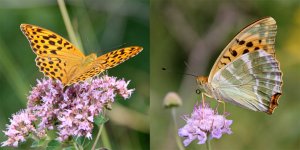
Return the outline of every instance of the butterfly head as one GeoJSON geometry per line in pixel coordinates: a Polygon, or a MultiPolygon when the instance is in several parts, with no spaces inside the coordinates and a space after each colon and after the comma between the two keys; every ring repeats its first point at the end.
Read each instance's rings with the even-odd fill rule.
{"type": "Polygon", "coordinates": [[[204,76],[197,76],[196,79],[198,84],[201,85],[206,84],[208,81],[208,77],[204,76]]]}
{"type": "Polygon", "coordinates": [[[196,79],[197,83],[199,86],[201,91],[204,92],[206,88],[205,88],[207,85],[208,81],[208,77],[202,76],[197,76],[196,79]]]}

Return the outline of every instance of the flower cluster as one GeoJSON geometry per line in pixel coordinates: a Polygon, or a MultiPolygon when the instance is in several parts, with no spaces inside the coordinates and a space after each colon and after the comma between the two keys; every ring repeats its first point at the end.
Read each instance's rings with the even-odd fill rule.
{"type": "Polygon", "coordinates": [[[12,119],[10,119],[10,123],[12,123],[8,126],[8,130],[3,132],[5,133],[5,135],[9,137],[8,140],[2,143],[2,146],[6,146],[8,145],[17,147],[19,142],[23,142],[25,141],[25,137],[29,135],[31,132],[35,132],[36,131],[34,125],[33,126],[33,121],[36,121],[36,117],[33,115],[32,115],[24,110],[22,110],[12,116],[12,119]]]}
{"type": "Polygon", "coordinates": [[[224,133],[231,134],[232,132],[229,126],[232,124],[232,120],[228,120],[222,115],[218,115],[217,112],[210,108],[208,104],[201,105],[201,104],[195,106],[191,116],[184,116],[184,120],[185,120],[187,124],[183,127],[178,130],[178,133],[180,137],[182,137],[186,138],[183,142],[185,146],[188,146],[192,141],[197,139],[198,140],[198,144],[203,144],[207,141],[205,140],[210,140],[214,138],[218,139],[221,138],[222,134],[226,134],[224,133]]]}
{"type": "Polygon", "coordinates": [[[10,122],[5,133],[8,137],[8,140],[2,143],[2,146],[17,146],[19,142],[23,142],[29,134],[33,134],[37,137],[42,138],[46,136],[48,130],[57,130],[58,134],[57,140],[64,141],[73,136],[84,136],[90,139],[93,127],[94,117],[100,115],[106,107],[113,103],[116,96],[119,95],[125,99],[129,98],[134,90],[126,88],[130,81],[126,82],[123,80],[118,80],[114,77],[105,76],[94,78],[91,82],[87,81],[79,83],[76,83],[68,87],[64,87],[60,81],[55,81],[48,79],[37,80],[37,85],[33,88],[28,97],[28,102],[27,109],[13,116],[10,122]]]}

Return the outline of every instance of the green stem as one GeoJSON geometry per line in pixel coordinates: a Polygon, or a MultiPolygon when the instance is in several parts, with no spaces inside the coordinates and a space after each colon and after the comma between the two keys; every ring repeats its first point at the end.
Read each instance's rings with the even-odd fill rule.
{"type": "Polygon", "coordinates": [[[8,48],[6,46],[4,42],[0,38],[0,66],[2,74],[2,76],[6,78],[6,80],[15,91],[15,93],[22,104],[24,106],[25,106],[27,101],[24,95],[26,93],[28,93],[28,83],[23,76],[24,73],[21,70],[17,64],[16,59],[8,52],[10,52],[8,48]]]}
{"type": "Polygon", "coordinates": [[[206,141],[206,146],[207,150],[211,150],[210,140],[208,138],[206,141]]]}
{"type": "Polygon", "coordinates": [[[83,145],[82,143],[82,145],[77,143],[74,141],[77,146],[79,150],[84,150],[83,145]]]}
{"type": "MultiPolygon", "coordinates": [[[[64,22],[69,36],[71,42],[75,45],[76,45],[77,48],[78,46],[81,51],[82,49],[82,48],[77,39],[73,28],[71,23],[70,18],[68,14],[64,0],[57,0],[59,8],[61,12],[63,19],[64,22]]],[[[79,148],[76,142],[73,142],[74,146],[76,149],[77,150],[83,150],[83,148],[80,144],[79,146],[79,148]]]]}
{"type": "Polygon", "coordinates": [[[63,20],[65,24],[70,40],[73,44],[81,50],[82,50],[82,46],[79,43],[77,39],[73,28],[71,23],[70,18],[67,11],[64,0],[57,0],[58,4],[59,7],[63,18],[63,20]]]}
{"type": "Polygon", "coordinates": [[[102,142],[104,147],[110,150],[112,149],[109,138],[108,137],[108,133],[107,135],[106,129],[107,128],[103,127],[102,135],[101,136],[102,142]]]}
{"type": "Polygon", "coordinates": [[[183,146],[181,141],[177,133],[178,133],[177,130],[178,128],[176,118],[176,108],[173,107],[171,110],[172,114],[172,116],[174,124],[175,136],[177,145],[180,150],[184,150],[185,149],[184,146],[183,146]]]}
{"type": "Polygon", "coordinates": [[[93,145],[91,150],[95,150],[95,149],[100,137],[104,124],[101,124],[99,128],[99,130],[93,145]]]}
{"type": "Polygon", "coordinates": [[[30,137],[35,141],[39,141],[40,140],[37,135],[33,134],[30,134],[30,137]]]}
{"type": "Polygon", "coordinates": [[[77,146],[76,142],[73,142],[73,144],[76,150],[80,150],[79,149],[77,146]]]}

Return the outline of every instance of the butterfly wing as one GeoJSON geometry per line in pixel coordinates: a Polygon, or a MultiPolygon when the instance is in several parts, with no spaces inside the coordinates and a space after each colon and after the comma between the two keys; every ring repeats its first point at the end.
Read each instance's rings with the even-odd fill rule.
{"type": "Polygon", "coordinates": [[[36,64],[39,68],[41,72],[43,72],[45,76],[51,77],[51,78],[60,80],[65,85],[68,81],[70,77],[76,70],[81,64],[85,57],[83,53],[81,52],[73,45],[68,41],[55,33],[51,31],[34,25],[26,24],[21,24],[20,27],[23,33],[27,38],[30,44],[33,51],[37,56],[36,60],[36,64]]]}
{"type": "Polygon", "coordinates": [[[143,50],[143,48],[138,46],[130,46],[132,47],[128,47],[116,50],[113,51],[100,56],[100,57],[96,58],[98,59],[94,62],[96,64],[94,65],[102,64],[100,65],[106,69],[112,68],[135,56],[143,50]]]}
{"type": "Polygon", "coordinates": [[[82,81],[86,79],[97,75],[106,70],[116,66],[129,59],[133,57],[139,53],[143,50],[143,48],[138,46],[130,46],[132,47],[128,47],[116,50],[102,55],[92,62],[82,66],[79,70],[73,77],[70,81],[69,84],[75,83],[79,81],[82,81]]]}
{"type": "Polygon", "coordinates": [[[273,56],[262,49],[260,49],[250,53],[244,54],[238,59],[230,63],[224,67],[219,70],[214,76],[211,83],[212,87],[216,90],[214,94],[219,99],[230,102],[237,105],[251,110],[258,111],[262,111],[271,114],[278,104],[278,99],[282,92],[282,74],[277,60],[273,56]]]}
{"type": "Polygon", "coordinates": [[[243,55],[244,54],[253,52],[260,49],[265,51],[275,57],[275,50],[274,48],[276,32],[277,28],[276,21],[271,17],[267,17],[256,21],[245,28],[237,34],[231,42],[227,45],[218,58],[215,63],[210,72],[208,82],[212,82],[211,81],[215,74],[219,70],[231,62],[237,59],[243,55]]]}
{"type": "Polygon", "coordinates": [[[43,72],[45,76],[47,76],[53,79],[57,79],[61,81],[63,84],[67,83],[67,73],[65,68],[66,64],[64,61],[56,57],[51,57],[37,56],[35,60],[36,62],[36,64],[39,68],[40,72],[43,72]]]}

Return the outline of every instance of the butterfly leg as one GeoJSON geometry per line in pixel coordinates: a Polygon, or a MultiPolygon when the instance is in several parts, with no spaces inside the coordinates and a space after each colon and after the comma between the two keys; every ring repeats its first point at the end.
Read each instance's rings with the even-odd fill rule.
{"type": "Polygon", "coordinates": [[[217,102],[216,110],[215,110],[216,112],[220,103],[223,104],[223,116],[225,113],[225,102],[221,100],[217,100],[218,104],[217,102]]]}
{"type": "Polygon", "coordinates": [[[206,105],[205,104],[205,96],[203,92],[201,93],[202,97],[202,106],[206,105]]]}

